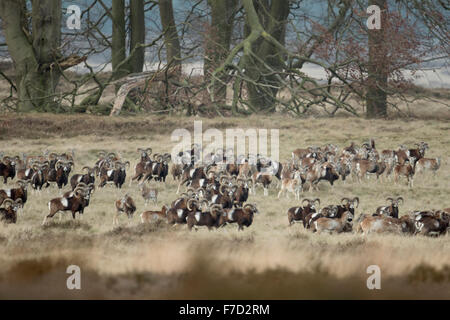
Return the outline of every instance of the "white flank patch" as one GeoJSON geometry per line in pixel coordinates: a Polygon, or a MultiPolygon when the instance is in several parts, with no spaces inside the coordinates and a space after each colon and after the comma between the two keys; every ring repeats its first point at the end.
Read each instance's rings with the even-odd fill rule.
{"type": "Polygon", "coordinates": [[[48,202],[48,207],[50,211],[51,209],[51,202],[48,202]]]}
{"type": "Polygon", "coordinates": [[[8,189],[6,190],[5,191],[8,198],[11,198],[11,189],[8,189]]]}
{"type": "Polygon", "coordinates": [[[177,204],[183,199],[177,199],[174,204],[174,207],[178,205],[177,204]]]}
{"type": "Polygon", "coordinates": [[[212,196],[211,202],[214,203],[215,203],[218,197],[217,193],[216,195],[212,196]]]}
{"type": "Polygon", "coordinates": [[[196,169],[191,169],[189,175],[190,173],[190,177],[192,178],[194,173],[196,169]]]}
{"type": "Polygon", "coordinates": [[[68,200],[65,198],[61,198],[61,204],[62,204],[64,208],[68,207],[68,200]]]}
{"type": "Polygon", "coordinates": [[[196,212],[195,214],[195,218],[197,221],[198,223],[200,221],[200,217],[201,213],[200,212],[196,212]]]}
{"type": "Polygon", "coordinates": [[[152,172],[154,170],[157,164],[156,162],[152,164],[152,172]]]}
{"type": "Polygon", "coordinates": [[[200,179],[199,182],[200,188],[204,183],[205,179],[200,179]]]}
{"type": "MultiPolygon", "coordinates": [[[[77,179],[78,184],[82,179],[83,176],[81,174],[77,179]]],[[[109,176],[109,175],[108,174],[108,176],[109,176]]]]}
{"type": "Polygon", "coordinates": [[[26,169],[25,174],[25,176],[28,176],[30,172],[31,169],[29,168],[30,169],[26,169]]]}
{"type": "Polygon", "coordinates": [[[438,221],[434,221],[434,225],[436,229],[437,228],[439,227],[439,222],[438,221]]]}
{"type": "Polygon", "coordinates": [[[182,218],[183,214],[183,210],[181,209],[177,209],[177,214],[179,218],[182,218]]]}
{"type": "Polygon", "coordinates": [[[314,213],[311,217],[311,218],[315,218],[319,213],[314,213]]]}
{"type": "Polygon", "coordinates": [[[279,163],[275,161],[272,162],[272,164],[274,169],[274,173],[275,175],[278,171],[279,167],[279,163]]]}
{"type": "Polygon", "coordinates": [[[234,220],[233,216],[234,214],[234,209],[228,212],[228,219],[230,220],[234,220]]]}
{"type": "Polygon", "coordinates": [[[107,176],[110,177],[111,177],[112,174],[114,170],[108,170],[107,172],[107,176]]]}
{"type": "Polygon", "coordinates": [[[299,214],[298,213],[300,210],[300,208],[298,208],[295,210],[295,214],[299,214]]]}

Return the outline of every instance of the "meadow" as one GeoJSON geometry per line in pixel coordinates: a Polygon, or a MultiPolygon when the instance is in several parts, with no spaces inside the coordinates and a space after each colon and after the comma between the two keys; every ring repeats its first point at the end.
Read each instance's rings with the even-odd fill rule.
{"type": "Polygon", "coordinates": [[[289,208],[299,204],[293,196],[277,198],[278,190],[273,185],[266,198],[261,188],[248,201],[257,205],[260,213],[249,228],[239,232],[234,224],[211,232],[206,229],[189,232],[185,226],[169,227],[162,221],[144,225],[140,223],[139,214],[145,210],[156,209],[175,200],[177,184],[169,174],[165,184],[150,182],[159,189],[158,205],[149,204],[146,208],[136,184],[128,185],[139,157],[137,147],[150,147],[157,153],[170,152],[175,143],[170,140],[171,131],[178,128],[192,130],[194,120],[203,120],[203,129],[249,128],[280,129],[280,161],[289,160],[294,148],[333,143],[342,148],[353,141],[359,145],[374,137],[378,150],[397,149],[400,144],[411,145],[424,140],[430,147],[426,157],[441,157],[442,164],[436,177],[429,173],[415,176],[414,189],[409,189],[404,179],[397,184],[392,181],[372,177],[360,184],[356,181],[338,181],[332,188],[327,181],[319,184],[320,191],[301,193],[301,198],[320,198],[321,206],[338,203],[342,197],[360,197],[356,215],[374,212],[377,207],[386,204],[386,197],[401,196],[406,200],[400,208],[401,215],[413,210],[450,208],[450,123],[448,118],[375,120],[343,117],[296,119],[284,115],[256,116],[241,118],[192,118],[177,116],[147,116],[111,118],[83,115],[6,114],[0,118],[0,150],[10,155],[41,154],[45,150],[60,152],[74,150],[76,166],[72,173],[78,173],[84,165],[94,165],[99,150],[119,152],[122,158],[131,162],[123,189],[110,186],[95,191],[82,219],[75,220],[66,212],[60,222],[57,215],[45,226],[40,225],[48,210],[47,202],[61,193],[55,186],[40,192],[28,191],[28,200],[15,225],[0,225],[0,298],[63,298],[227,299],[379,299],[450,298],[450,235],[434,238],[418,236],[342,234],[335,235],[313,234],[299,224],[289,227],[286,213],[289,208]],[[131,222],[121,215],[119,227],[113,227],[114,201],[128,192],[135,199],[138,209],[131,222]],[[66,289],[66,267],[72,264],[80,266],[82,273],[82,290],[66,289]],[[367,290],[368,265],[378,265],[381,270],[381,290],[367,290]]]}

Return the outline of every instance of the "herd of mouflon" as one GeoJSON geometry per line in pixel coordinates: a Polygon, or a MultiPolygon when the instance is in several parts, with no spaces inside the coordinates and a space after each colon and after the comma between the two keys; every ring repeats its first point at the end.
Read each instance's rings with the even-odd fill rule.
{"type": "MultiPolygon", "coordinates": [[[[150,200],[157,205],[158,189],[147,184],[152,180],[164,184],[169,174],[178,185],[175,200],[169,205],[163,205],[161,210],[143,212],[140,216],[142,224],[161,219],[172,225],[185,223],[189,229],[205,226],[209,229],[219,228],[235,223],[240,231],[251,225],[255,215],[259,213],[256,204],[247,202],[250,195],[256,195],[257,188],[262,187],[264,196],[268,196],[271,185],[279,189],[277,197],[293,195],[300,202],[301,193],[319,190],[319,182],[328,181],[332,187],[338,179],[346,183],[348,179],[362,183],[372,175],[379,181],[393,181],[398,184],[402,178],[412,189],[415,175],[430,171],[435,175],[441,164],[440,158],[426,158],[425,153],[429,146],[426,142],[416,143],[413,149],[402,145],[396,150],[377,150],[373,139],[359,146],[354,143],[341,149],[333,144],[293,150],[291,159],[282,163],[263,156],[247,154],[234,157],[233,150],[220,149],[202,156],[200,146],[193,144],[190,149],[173,156],[168,153],[152,155],[152,148],[138,148],[139,158],[129,184],[139,183],[140,194],[147,205],[150,200]],[[181,194],[181,188],[187,189],[181,194]]],[[[44,151],[42,155],[9,156],[0,153],[0,174],[6,187],[9,179],[17,186],[0,189],[0,220],[4,223],[16,223],[18,214],[28,201],[28,185],[34,194],[39,194],[42,189],[54,184],[61,190],[62,195],[48,202],[49,213],[45,214],[43,224],[59,212],[60,219],[64,212],[71,211],[73,219],[90,205],[92,195],[110,184],[121,190],[125,182],[130,162],[123,159],[119,153],[102,151],[93,165],[83,167],[81,173],[71,174],[75,166],[74,152],[59,153],[44,151]],[[68,185],[70,189],[62,194],[62,189],[68,185]]],[[[287,215],[289,225],[300,222],[306,230],[319,233],[359,232],[364,234],[389,232],[401,234],[438,236],[446,234],[449,228],[450,208],[438,210],[419,210],[399,216],[399,207],[405,200],[401,197],[390,197],[370,214],[362,213],[355,219],[355,210],[359,205],[359,197],[341,198],[341,203],[321,207],[320,199],[303,199],[300,206],[288,208],[287,215]]],[[[116,213],[113,217],[113,225],[118,225],[120,213],[125,213],[131,220],[137,208],[131,194],[127,193],[115,202],[116,213]]]]}

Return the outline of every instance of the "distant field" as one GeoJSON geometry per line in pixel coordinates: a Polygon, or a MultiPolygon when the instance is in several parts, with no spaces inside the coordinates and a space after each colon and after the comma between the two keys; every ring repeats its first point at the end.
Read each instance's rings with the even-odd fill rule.
{"type": "MultiPolygon", "coordinates": [[[[400,208],[401,215],[417,209],[440,209],[450,207],[450,120],[365,120],[356,118],[314,119],[296,119],[280,115],[243,118],[131,117],[109,118],[92,116],[22,115],[9,114],[0,116],[0,150],[8,154],[41,154],[44,149],[58,152],[75,150],[76,173],[85,165],[92,165],[99,150],[115,151],[131,162],[131,170],[127,172],[127,180],[122,191],[109,186],[95,192],[82,220],[73,221],[66,212],[61,223],[56,215],[44,228],[41,223],[48,211],[47,202],[60,194],[55,186],[36,194],[29,190],[29,200],[15,225],[0,225],[0,298],[91,298],[266,299],[309,299],[450,298],[450,235],[438,238],[412,237],[392,235],[372,235],[365,237],[359,234],[319,235],[307,232],[300,223],[288,228],[286,211],[297,203],[293,198],[276,200],[278,190],[273,187],[265,198],[260,188],[248,201],[256,204],[260,211],[251,227],[240,233],[234,225],[210,232],[205,229],[190,233],[185,226],[169,227],[163,223],[140,225],[139,213],[154,207],[150,205],[146,208],[136,185],[128,186],[138,158],[137,147],[152,147],[155,153],[170,152],[175,142],[170,142],[170,133],[177,128],[193,129],[193,120],[203,120],[203,128],[276,128],[280,130],[280,161],[288,160],[294,148],[333,143],[340,147],[347,146],[353,141],[359,145],[373,137],[379,150],[426,141],[430,146],[426,157],[440,157],[443,162],[436,178],[429,174],[416,176],[414,188],[410,190],[403,179],[398,185],[388,181],[376,181],[374,177],[363,183],[338,181],[332,188],[327,181],[319,184],[320,192],[304,193],[302,197],[321,199],[322,205],[337,204],[342,197],[358,196],[362,200],[356,214],[371,213],[390,196],[402,196],[406,201],[400,208]],[[124,215],[120,217],[121,227],[113,228],[114,201],[126,192],[133,196],[138,206],[137,213],[129,226],[124,215]],[[66,267],[71,264],[80,265],[82,272],[82,291],[66,290],[66,267]],[[380,266],[382,274],[381,290],[370,291],[366,288],[367,266],[374,264],[380,266]]],[[[157,184],[160,191],[158,206],[169,204],[175,199],[176,184],[169,175],[166,184],[157,184]]]]}

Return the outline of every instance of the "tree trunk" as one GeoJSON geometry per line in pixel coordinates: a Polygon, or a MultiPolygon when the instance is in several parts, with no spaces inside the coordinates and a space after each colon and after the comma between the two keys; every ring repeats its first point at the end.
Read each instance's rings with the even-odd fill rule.
{"type": "Polygon", "coordinates": [[[28,13],[26,7],[25,1],[9,0],[1,0],[0,5],[0,16],[3,21],[4,34],[10,55],[14,62],[16,73],[16,84],[18,91],[18,111],[55,111],[56,105],[54,101],[55,90],[61,73],[56,62],[62,59],[59,51],[61,35],[61,1],[46,0],[32,1],[32,34],[29,28],[26,17],[28,13]]]}
{"type": "Polygon", "coordinates": [[[376,5],[380,7],[381,11],[381,30],[368,30],[369,55],[368,76],[368,81],[366,97],[366,103],[367,107],[366,114],[367,118],[381,118],[387,116],[387,96],[388,72],[388,66],[386,66],[386,61],[385,32],[383,26],[386,20],[385,10],[387,10],[387,0],[370,0],[368,5],[376,5]]]}
{"type": "MultiPolygon", "coordinates": [[[[237,0],[207,0],[211,11],[211,23],[210,27],[207,31],[205,42],[204,72],[205,80],[209,82],[212,72],[224,62],[230,51],[231,37],[233,30],[235,12],[238,2],[237,0]]],[[[219,103],[225,103],[226,93],[226,86],[218,81],[216,81],[214,88],[214,100],[219,103]]],[[[221,81],[226,82],[226,78],[221,76],[221,81]]]]}
{"type": "Polygon", "coordinates": [[[172,67],[179,67],[179,74],[181,74],[181,49],[175,21],[173,9],[172,0],[159,0],[159,5],[160,17],[163,30],[164,34],[166,53],[167,64],[172,67]]]}
{"type": "Polygon", "coordinates": [[[111,45],[112,63],[112,68],[115,79],[122,77],[129,73],[128,66],[125,64],[121,64],[126,58],[126,39],[125,16],[125,5],[124,0],[112,0],[112,41],[111,45]]]}
{"type": "MultiPolygon", "coordinates": [[[[275,111],[275,104],[279,83],[277,72],[282,71],[283,65],[283,54],[271,43],[262,37],[252,43],[252,51],[258,59],[253,56],[247,54],[243,56],[244,62],[245,73],[253,82],[247,82],[248,102],[252,109],[258,111],[271,112],[275,111]]],[[[255,22],[250,19],[258,19],[262,28],[281,44],[285,43],[285,35],[286,23],[290,8],[289,5],[289,0],[257,0],[252,2],[257,15],[246,15],[246,30],[247,36],[251,31],[255,22]]],[[[250,4],[246,3],[247,7],[250,4]]]]}
{"type": "Polygon", "coordinates": [[[145,42],[145,28],[144,5],[144,0],[130,0],[130,27],[131,31],[130,40],[130,54],[133,54],[130,58],[130,71],[133,73],[138,73],[143,71],[145,51],[143,47],[139,47],[139,45],[143,45],[145,42]]]}

